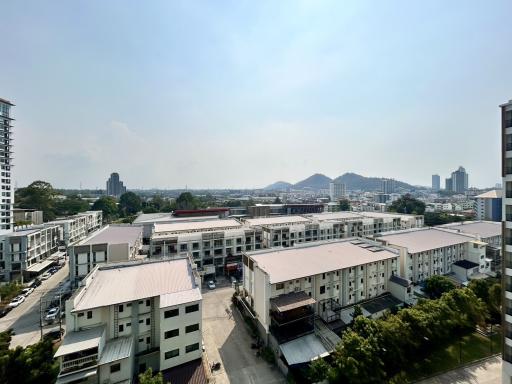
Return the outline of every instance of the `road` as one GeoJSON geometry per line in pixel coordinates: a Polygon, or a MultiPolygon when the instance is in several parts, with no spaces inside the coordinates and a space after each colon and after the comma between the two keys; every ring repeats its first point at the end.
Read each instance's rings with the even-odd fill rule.
{"type": "MultiPolygon", "coordinates": [[[[37,343],[40,339],[40,300],[43,296],[43,302],[54,296],[60,283],[68,278],[69,274],[68,262],[59,271],[46,280],[29,295],[24,302],[14,309],[5,317],[0,319],[0,333],[10,328],[14,330],[15,334],[12,338],[10,346],[12,348],[19,346],[25,347],[32,344],[37,343]]],[[[54,329],[58,329],[58,324],[44,327],[44,334],[54,329]]]]}
{"type": "Polygon", "coordinates": [[[418,382],[417,384],[497,384],[501,383],[501,372],[502,362],[501,357],[493,357],[472,365],[454,370],[435,377],[418,382]]]}

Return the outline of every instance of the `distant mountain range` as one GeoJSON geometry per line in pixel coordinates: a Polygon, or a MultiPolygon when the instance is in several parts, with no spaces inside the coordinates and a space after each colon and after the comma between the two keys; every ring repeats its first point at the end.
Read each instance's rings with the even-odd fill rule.
{"type": "MultiPolygon", "coordinates": [[[[317,173],[295,184],[287,183],[289,182],[279,181],[264,188],[264,190],[271,191],[283,191],[291,189],[296,190],[305,189],[320,190],[329,188],[329,183],[334,180],[322,174],[317,173]]],[[[367,177],[353,173],[346,173],[334,179],[335,182],[345,183],[347,190],[379,191],[382,186],[382,182],[383,178],[373,177],[367,177]]],[[[407,183],[395,180],[395,187],[398,189],[414,189],[415,187],[407,183]]]]}

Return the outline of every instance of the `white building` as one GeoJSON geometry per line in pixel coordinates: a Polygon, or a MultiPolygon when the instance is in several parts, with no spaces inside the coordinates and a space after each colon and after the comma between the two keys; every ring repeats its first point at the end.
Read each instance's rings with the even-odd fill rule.
{"type": "Polygon", "coordinates": [[[342,198],[346,196],[346,186],[344,183],[334,182],[334,181],[329,183],[329,190],[330,200],[333,202],[342,198]]]}
{"type": "Polygon", "coordinates": [[[103,228],[99,231],[95,232],[85,239],[73,245],[68,248],[70,277],[72,284],[76,286],[79,282],[82,279],[92,271],[97,264],[101,264],[109,262],[120,262],[135,259],[142,245],[142,228],[138,226],[122,225],[111,225],[103,228]]]}
{"type": "Polygon", "coordinates": [[[502,218],[502,190],[492,190],[476,196],[476,201],[475,205],[476,213],[476,218],[479,220],[487,220],[492,221],[501,222],[502,218]]]}
{"type": "Polygon", "coordinates": [[[86,278],[83,285],[66,303],[66,337],[54,356],[60,361],[60,372],[56,384],[77,382],[86,383],[131,383],[134,376],[150,367],[155,371],[163,371],[201,358],[202,322],[202,301],[199,279],[187,258],[163,261],[97,266],[86,278]]]}
{"type": "Polygon", "coordinates": [[[14,104],[7,100],[0,98],[0,174],[1,201],[0,208],[0,233],[5,233],[10,232],[13,228],[14,223],[12,211],[14,203],[14,189],[11,183],[12,177],[11,172],[12,164],[12,123],[13,119],[10,110],[14,104]]]}
{"type": "Polygon", "coordinates": [[[62,238],[65,245],[68,246],[84,238],[93,232],[101,228],[102,224],[102,211],[86,211],[63,219],[59,219],[48,223],[50,224],[59,225],[62,229],[62,238]]]}

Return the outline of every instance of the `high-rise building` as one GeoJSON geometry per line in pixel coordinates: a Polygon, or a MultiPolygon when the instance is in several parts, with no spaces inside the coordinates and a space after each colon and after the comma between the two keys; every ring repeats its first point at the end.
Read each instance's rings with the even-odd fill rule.
{"type": "Polygon", "coordinates": [[[502,206],[503,229],[502,240],[502,286],[504,292],[502,296],[503,341],[502,366],[502,383],[510,384],[512,380],[512,276],[512,155],[510,151],[512,151],[512,99],[507,103],[500,105],[501,111],[502,161],[502,175],[503,179],[502,206]]]}
{"type": "Polygon", "coordinates": [[[10,101],[0,98],[0,162],[1,176],[0,180],[1,190],[0,219],[0,233],[6,233],[12,231],[13,227],[13,217],[14,191],[11,184],[12,150],[11,138],[12,130],[12,119],[10,111],[11,107],[14,106],[10,101]]]}
{"type": "Polygon", "coordinates": [[[440,176],[436,174],[432,175],[432,190],[435,191],[439,191],[440,189],[440,176]]]}
{"type": "Polygon", "coordinates": [[[330,188],[330,197],[331,201],[335,201],[345,196],[346,194],[346,186],[344,183],[334,182],[330,182],[329,186],[330,188]]]}
{"type": "Polygon", "coordinates": [[[445,181],[445,190],[448,191],[452,191],[453,187],[453,182],[451,176],[450,178],[446,178],[445,181]]]}
{"type": "Polygon", "coordinates": [[[122,181],[120,181],[119,174],[117,173],[112,173],[106,183],[106,191],[107,195],[112,196],[118,197],[125,193],[126,193],[126,187],[124,186],[122,181]]]}
{"type": "Polygon", "coordinates": [[[458,193],[464,193],[468,188],[468,175],[465,170],[461,165],[456,171],[452,172],[451,176],[452,184],[452,191],[458,193]]]}
{"type": "Polygon", "coordinates": [[[382,179],[382,193],[387,194],[391,194],[395,192],[395,180],[393,179],[382,179]]]}

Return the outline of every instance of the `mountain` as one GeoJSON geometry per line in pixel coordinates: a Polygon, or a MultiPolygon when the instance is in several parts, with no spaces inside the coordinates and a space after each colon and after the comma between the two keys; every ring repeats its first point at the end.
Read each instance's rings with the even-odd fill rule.
{"type": "MultiPolygon", "coordinates": [[[[353,173],[346,173],[341,176],[337,177],[334,181],[339,182],[346,184],[347,191],[348,190],[379,191],[381,190],[382,186],[382,182],[383,178],[371,177],[367,177],[363,176],[353,173]]],[[[407,189],[412,189],[416,188],[411,185],[401,181],[395,180],[395,188],[398,189],[402,188],[407,189]]]]}
{"type": "Polygon", "coordinates": [[[317,190],[320,189],[329,189],[329,183],[333,180],[328,177],[322,174],[317,173],[297,183],[292,186],[293,189],[301,189],[308,188],[317,190]]]}
{"type": "Polygon", "coordinates": [[[267,191],[281,191],[288,190],[292,185],[293,184],[283,181],[279,181],[269,185],[264,188],[263,189],[267,191]]]}

